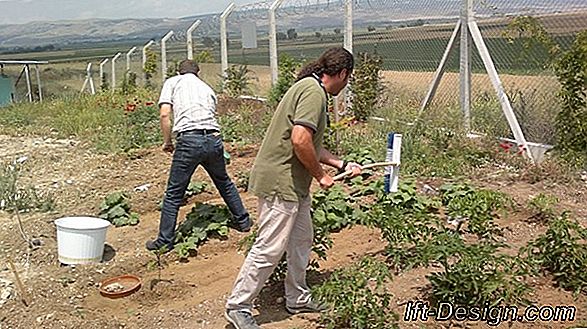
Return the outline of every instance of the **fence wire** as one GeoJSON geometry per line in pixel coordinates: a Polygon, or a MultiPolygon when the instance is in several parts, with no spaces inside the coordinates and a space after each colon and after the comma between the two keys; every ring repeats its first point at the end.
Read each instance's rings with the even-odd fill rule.
{"type": "MultiPolygon", "coordinates": [[[[527,16],[534,17],[561,52],[568,49],[579,32],[587,29],[587,0],[474,0],[474,16],[527,140],[535,142],[553,143],[554,119],[559,107],[556,95],[560,87],[555,76],[548,47],[539,43],[529,43],[528,31],[511,28],[513,22],[527,16]]],[[[353,54],[376,53],[383,58],[383,78],[389,99],[403,101],[394,103],[418,108],[428,89],[462,11],[462,0],[353,0],[352,37],[353,54]]],[[[278,56],[286,54],[300,61],[316,59],[327,47],[344,45],[346,0],[283,0],[275,12],[278,56]]],[[[251,93],[266,97],[271,86],[269,46],[269,9],[274,1],[263,1],[237,6],[227,19],[228,65],[245,64],[252,70],[253,87],[251,93]],[[256,36],[256,48],[243,48],[243,27],[253,24],[256,36]]],[[[186,58],[186,30],[197,18],[202,22],[194,33],[194,53],[197,59],[211,61],[205,68],[218,84],[221,76],[220,59],[220,13],[183,20],[185,24],[177,28],[167,47],[169,62],[186,58]]],[[[471,61],[472,73],[472,129],[487,134],[511,137],[510,131],[480,56],[473,44],[471,61]]],[[[459,57],[460,37],[457,37],[446,63],[446,71],[429,110],[424,114],[432,118],[446,111],[459,112],[459,57]]]]}

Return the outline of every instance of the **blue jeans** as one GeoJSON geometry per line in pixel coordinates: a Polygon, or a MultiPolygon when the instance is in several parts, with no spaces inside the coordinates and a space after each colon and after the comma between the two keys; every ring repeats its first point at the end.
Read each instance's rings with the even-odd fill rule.
{"type": "Polygon", "coordinates": [[[249,215],[244,206],[235,185],[227,174],[225,163],[222,139],[218,133],[203,135],[187,132],[178,135],[170,171],[167,187],[162,206],[159,233],[156,244],[160,246],[166,245],[170,247],[173,246],[178,212],[185,193],[195,169],[201,164],[210,176],[233,216],[233,224],[242,227],[249,223],[249,215]]]}

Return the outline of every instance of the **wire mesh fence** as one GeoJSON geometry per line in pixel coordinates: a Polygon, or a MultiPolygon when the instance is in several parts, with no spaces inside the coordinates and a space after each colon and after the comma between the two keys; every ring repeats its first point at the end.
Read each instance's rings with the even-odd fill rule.
{"type": "MultiPolygon", "coordinates": [[[[587,29],[587,0],[485,0],[474,2],[475,18],[522,129],[529,141],[553,143],[554,118],[558,107],[556,95],[559,86],[550,64],[549,50],[539,44],[529,45],[527,31],[510,27],[517,17],[534,16],[561,50],[568,49],[577,32],[587,29]]],[[[415,106],[424,98],[463,8],[462,0],[353,0],[352,5],[352,49],[354,53],[377,53],[383,60],[383,76],[390,98],[404,97],[415,106]]],[[[329,46],[340,46],[345,44],[346,19],[345,0],[282,0],[275,11],[278,55],[286,54],[302,62],[316,57],[329,46]]],[[[227,18],[228,64],[245,64],[254,68],[254,91],[266,95],[271,83],[268,68],[270,61],[269,11],[273,2],[267,1],[238,6],[227,18]],[[253,24],[257,43],[254,48],[244,47],[242,30],[248,25],[253,24]]],[[[509,136],[510,132],[482,60],[474,46],[471,59],[472,79],[472,130],[493,135],[509,136]]],[[[433,111],[459,106],[459,38],[447,58],[445,74],[432,104],[433,111]]],[[[215,61],[219,62],[219,32],[217,21],[210,20],[209,29],[199,34],[201,46],[211,52],[215,61]],[[210,38],[217,42],[210,47],[210,38]]]]}
{"type": "MultiPolygon", "coordinates": [[[[376,53],[383,59],[382,77],[386,87],[388,107],[399,106],[420,107],[463,10],[463,0],[282,0],[254,2],[237,6],[226,15],[226,40],[228,65],[247,65],[251,71],[252,86],[250,93],[266,97],[272,84],[270,19],[271,7],[275,9],[277,55],[286,54],[300,61],[313,60],[329,46],[350,46],[355,55],[362,53],[376,53]],[[352,20],[348,19],[349,12],[346,6],[352,3],[352,20]]],[[[559,107],[557,96],[559,86],[552,67],[553,53],[549,47],[555,46],[561,52],[569,48],[578,32],[587,29],[587,0],[475,0],[473,5],[474,17],[523,131],[528,141],[553,143],[554,119],[559,107]],[[552,40],[552,44],[546,44],[532,33],[540,30],[552,40]],[[528,22],[539,25],[543,30],[532,29],[528,22]],[[534,21],[523,21],[524,17],[534,17],[534,21]]],[[[173,74],[174,64],[187,56],[188,50],[186,46],[188,28],[196,21],[201,22],[193,32],[193,51],[195,59],[200,62],[206,81],[218,88],[222,81],[222,50],[221,13],[183,18],[161,30],[153,31],[155,43],[150,49],[160,55],[161,49],[161,37],[173,28],[174,33],[167,43],[166,52],[169,72],[158,72],[153,79],[158,87],[166,74],[173,74]]],[[[471,104],[471,130],[493,135],[510,136],[510,129],[503,115],[500,104],[481,58],[473,45],[471,56],[472,81],[471,104]]],[[[446,61],[446,71],[430,107],[423,115],[432,118],[448,111],[459,111],[460,60],[458,36],[446,61]]],[[[138,48],[131,58],[131,71],[138,72],[142,81],[141,43],[138,48]]],[[[125,47],[116,67],[116,76],[122,78],[125,73],[125,47]]],[[[80,65],[78,72],[80,84],[84,81],[84,66],[80,65]]],[[[109,62],[104,68],[106,76],[111,77],[111,66],[109,62]]],[[[96,54],[97,58],[109,58],[113,55],[96,54]]],[[[99,79],[94,72],[95,82],[99,86],[99,79]]]]}

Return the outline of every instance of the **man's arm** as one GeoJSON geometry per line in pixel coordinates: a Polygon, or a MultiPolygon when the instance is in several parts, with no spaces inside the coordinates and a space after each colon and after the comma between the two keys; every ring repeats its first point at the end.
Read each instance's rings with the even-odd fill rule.
{"type": "Polygon", "coordinates": [[[328,165],[337,169],[342,169],[343,161],[339,159],[326,149],[324,147],[320,147],[319,154],[319,159],[320,163],[322,163],[328,165]]]}
{"type": "Polygon", "coordinates": [[[172,107],[169,103],[165,103],[160,105],[160,124],[163,137],[163,150],[168,152],[172,152],[174,147],[173,146],[171,135],[171,119],[172,107]]]}
{"type": "Polygon", "coordinates": [[[348,162],[348,163],[344,161],[339,159],[329,151],[323,147],[320,147],[319,154],[319,162],[328,165],[337,169],[340,171],[347,171],[352,170],[353,172],[350,177],[354,177],[361,174],[362,170],[361,166],[357,163],[353,162],[348,162]]]}
{"type": "Polygon", "coordinates": [[[292,132],[291,139],[295,155],[296,155],[299,160],[310,173],[313,177],[317,179],[323,189],[331,187],[334,183],[331,176],[327,175],[323,170],[319,162],[319,158],[312,141],[313,132],[310,128],[300,125],[294,125],[292,132]]]}

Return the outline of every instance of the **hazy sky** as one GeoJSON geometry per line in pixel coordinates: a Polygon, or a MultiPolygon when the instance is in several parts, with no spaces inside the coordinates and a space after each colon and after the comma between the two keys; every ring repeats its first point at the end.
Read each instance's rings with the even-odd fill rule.
{"type": "Polygon", "coordinates": [[[0,24],[26,23],[32,21],[48,21],[68,19],[105,18],[129,18],[162,17],[176,18],[201,14],[221,12],[231,1],[237,4],[245,4],[259,1],[250,0],[122,0],[0,0],[0,24]]]}

